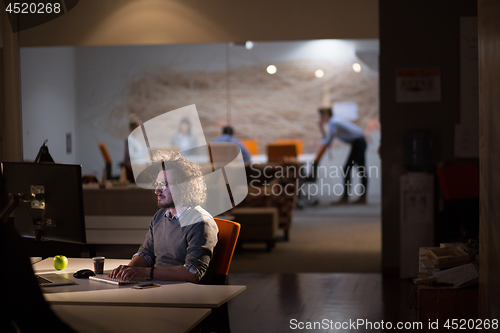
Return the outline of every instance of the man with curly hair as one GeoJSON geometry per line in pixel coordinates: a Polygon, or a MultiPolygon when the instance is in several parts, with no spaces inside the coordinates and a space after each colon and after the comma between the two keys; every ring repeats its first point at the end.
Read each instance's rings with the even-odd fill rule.
{"type": "Polygon", "coordinates": [[[118,267],[111,272],[110,277],[126,280],[133,280],[143,278],[159,280],[185,281],[199,283],[204,276],[206,281],[209,277],[207,270],[217,242],[218,227],[212,216],[200,206],[206,199],[206,186],[199,166],[181,156],[180,152],[176,150],[163,150],[156,153],[152,160],[153,164],[144,172],[154,177],[153,186],[159,209],[150,223],[148,232],[145,240],[128,265],[118,267]]]}

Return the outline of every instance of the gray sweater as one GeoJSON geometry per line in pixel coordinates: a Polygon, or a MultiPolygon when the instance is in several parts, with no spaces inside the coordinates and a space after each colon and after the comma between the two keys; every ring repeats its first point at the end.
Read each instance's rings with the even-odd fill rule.
{"type": "Polygon", "coordinates": [[[165,216],[167,209],[161,209],[157,211],[149,225],[149,230],[143,243],[135,255],[139,255],[145,258],[148,262],[150,266],[161,267],[170,267],[183,265],[192,273],[196,275],[200,281],[207,269],[217,242],[218,227],[213,218],[208,212],[199,206],[197,206],[181,212],[179,218],[175,217],[170,219],[165,216]]]}

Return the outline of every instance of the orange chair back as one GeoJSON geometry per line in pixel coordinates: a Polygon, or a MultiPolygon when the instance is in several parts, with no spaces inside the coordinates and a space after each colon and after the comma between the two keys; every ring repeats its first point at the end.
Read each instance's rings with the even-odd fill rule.
{"type": "Polygon", "coordinates": [[[302,154],[303,152],[303,145],[302,140],[288,139],[281,139],[275,141],[275,144],[279,144],[283,145],[294,144],[296,147],[297,154],[302,154]]]}
{"type": "Polygon", "coordinates": [[[241,140],[242,143],[247,149],[251,155],[258,155],[259,153],[258,141],[256,140],[252,140],[246,139],[248,140],[241,140]]]}
{"type": "Polygon", "coordinates": [[[285,157],[297,157],[297,152],[296,145],[292,144],[268,144],[267,146],[267,150],[268,162],[271,163],[281,163],[285,157]]]}
{"type": "Polygon", "coordinates": [[[213,218],[217,224],[219,231],[218,250],[217,254],[215,270],[215,274],[218,274],[227,276],[229,271],[230,266],[240,230],[240,224],[235,222],[217,218],[213,218]]]}
{"type": "Polygon", "coordinates": [[[99,149],[100,149],[102,155],[105,162],[106,163],[111,163],[111,160],[110,155],[105,144],[102,141],[99,145],[99,149]]]}

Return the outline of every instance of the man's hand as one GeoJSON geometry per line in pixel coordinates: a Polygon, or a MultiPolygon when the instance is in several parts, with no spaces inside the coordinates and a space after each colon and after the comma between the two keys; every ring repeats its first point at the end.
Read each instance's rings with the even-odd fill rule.
{"type": "Polygon", "coordinates": [[[109,277],[114,278],[120,279],[125,281],[129,281],[134,280],[139,278],[141,279],[145,278],[149,276],[150,268],[148,267],[137,267],[124,265],[120,265],[112,271],[109,275],[109,277]]]}

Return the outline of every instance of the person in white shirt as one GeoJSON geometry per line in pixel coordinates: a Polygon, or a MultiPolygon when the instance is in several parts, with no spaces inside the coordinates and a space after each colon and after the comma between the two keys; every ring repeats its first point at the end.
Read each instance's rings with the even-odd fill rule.
{"type": "MultiPolygon", "coordinates": [[[[368,180],[366,174],[365,155],[367,144],[362,129],[356,125],[346,120],[334,115],[332,108],[319,108],[319,116],[320,114],[319,126],[324,139],[319,144],[326,145],[330,145],[335,137],[351,145],[351,151],[345,163],[343,172],[344,176],[344,189],[342,198],[339,201],[332,204],[345,204],[349,203],[348,199],[350,195],[354,193],[351,182],[351,174],[353,166],[356,164],[358,168],[358,172],[361,176],[361,183],[363,191],[359,197],[353,204],[366,204],[367,186],[368,180]],[[325,132],[324,126],[327,124],[328,132],[325,132]]],[[[355,194],[360,194],[358,189],[355,194]]]]}

